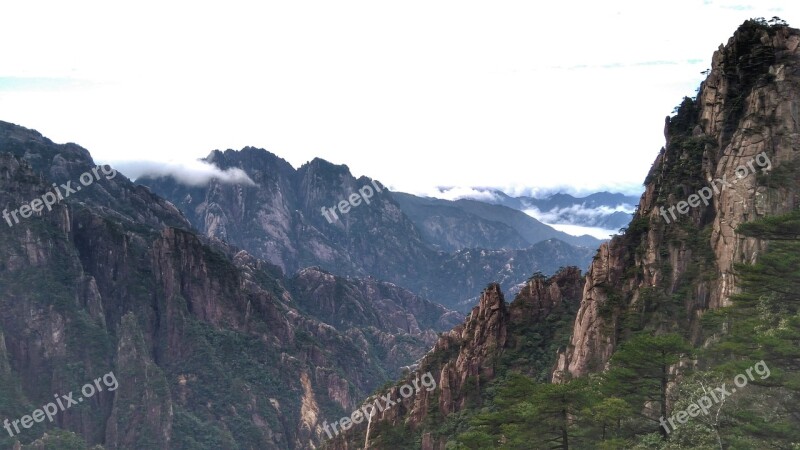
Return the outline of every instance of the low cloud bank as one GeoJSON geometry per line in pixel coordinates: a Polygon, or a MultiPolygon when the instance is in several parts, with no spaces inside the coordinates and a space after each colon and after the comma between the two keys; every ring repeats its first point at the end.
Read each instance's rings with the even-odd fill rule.
{"type": "Polygon", "coordinates": [[[548,211],[543,211],[534,206],[530,206],[524,212],[540,221],[547,223],[554,223],[574,225],[592,225],[601,224],[605,218],[616,212],[633,213],[636,208],[632,205],[622,204],[612,207],[608,206],[588,207],[582,204],[576,204],[568,207],[560,208],[554,208],[548,211]]]}
{"type": "Polygon", "coordinates": [[[470,199],[494,203],[501,199],[494,191],[493,193],[494,188],[468,187],[456,186],[458,187],[438,187],[427,189],[400,189],[404,192],[414,195],[425,197],[429,197],[453,201],[461,199],[470,199]]]}
{"type": "Polygon", "coordinates": [[[170,176],[183,184],[191,186],[199,186],[207,184],[212,179],[218,179],[221,183],[242,184],[250,186],[257,185],[252,180],[242,169],[234,168],[223,170],[214,165],[201,160],[193,160],[189,161],[172,161],[168,162],[144,161],[122,161],[111,164],[134,180],[143,176],[162,177],[170,176]]]}
{"type": "Polygon", "coordinates": [[[625,195],[640,196],[644,190],[641,184],[634,185],[620,183],[607,185],[589,186],[570,186],[566,185],[533,187],[529,185],[513,184],[502,186],[439,186],[432,188],[414,187],[400,185],[396,186],[396,190],[413,194],[451,200],[466,198],[486,201],[497,197],[496,192],[501,192],[511,197],[531,197],[539,199],[543,199],[556,194],[567,194],[577,197],[583,197],[600,192],[621,193],[625,195]]]}
{"type": "Polygon", "coordinates": [[[598,239],[607,240],[616,234],[620,234],[618,230],[613,230],[596,227],[590,227],[577,225],[550,223],[544,223],[559,231],[575,236],[589,235],[598,239]]]}

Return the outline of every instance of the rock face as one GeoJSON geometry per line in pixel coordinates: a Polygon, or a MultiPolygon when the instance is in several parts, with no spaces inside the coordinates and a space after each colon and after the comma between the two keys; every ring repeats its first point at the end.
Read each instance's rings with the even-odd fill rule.
{"type": "Polygon", "coordinates": [[[310,316],[327,323],[357,342],[363,342],[364,348],[380,349],[379,355],[372,355],[381,361],[383,367],[394,368],[388,375],[394,378],[401,376],[400,368],[423,357],[439,337],[437,332],[451,329],[463,321],[463,314],[448,310],[391,283],[378,281],[374,279],[353,279],[338,277],[317,268],[309,268],[300,270],[288,284],[299,309],[310,316]]]}
{"type": "Polygon", "coordinates": [[[800,205],[798,174],[800,155],[800,31],[784,26],[770,26],[748,20],[714,55],[710,73],[702,84],[696,99],[685,99],[676,116],[667,119],[665,128],[666,142],[646,180],[646,189],[627,232],[601,247],[586,276],[582,304],[575,321],[571,344],[560,356],[552,378],[556,381],[603,369],[626,331],[646,326],[663,329],[678,327],[691,330],[696,341],[701,341],[698,324],[703,311],[728,304],[730,296],[737,291],[734,264],[755,261],[764,243],[737,235],[737,225],[768,215],[785,213],[800,205]],[[672,214],[663,210],[699,192],[711,197],[709,204],[696,200],[685,214],[672,214]]]}
{"type": "MultiPolygon", "coordinates": [[[[696,345],[708,338],[702,334],[699,321],[705,311],[728,304],[730,296],[737,291],[734,265],[756,260],[765,243],[736,234],[737,225],[765,216],[785,213],[800,206],[800,30],[748,20],[714,56],[712,67],[695,100],[687,97],[665,125],[666,142],[645,181],[646,190],[626,231],[600,247],[583,281],[577,270],[545,280],[534,277],[510,306],[505,304],[495,285],[488,287],[465,324],[444,335],[421,363],[420,372],[431,371],[438,381],[438,396],[423,392],[402,402],[402,407],[381,413],[370,434],[370,443],[376,447],[402,427],[414,429],[424,450],[445,449],[445,440],[430,432],[426,421],[467,409],[480,409],[480,391],[486,379],[497,375],[499,367],[559,381],[603,370],[617,347],[630,333],[645,329],[660,331],[688,330],[696,345]],[[553,365],[534,372],[536,358],[521,359],[513,350],[530,335],[545,332],[547,342],[558,343],[557,330],[544,328],[532,333],[530,325],[557,317],[559,305],[574,304],[577,309],[568,326],[572,330],[555,359],[540,358],[553,365]]],[[[364,443],[364,431],[358,427],[347,436],[330,441],[328,448],[342,450],[364,443]]]]}
{"type": "Polygon", "coordinates": [[[535,270],[551,274],[563,266],[587,267],[598,241],[590,237],[574,238],[553,229],[518,211],[503,206],[462,201],[454,215],[445,215],[452,207],[436,204],[438,211],[421,218],[419,208],[431,202],[413,196],[391,193],[377,181],[365,177],[354,178],[346,166],[315,159],[295,170],[285,161],[262,149],[248,147],[241,150],[214,151],[205,159],[223,169],[238,168],[247,173],[256,185],[240,185],[213,180],[203,187],[187,186],[170,177],[154,178],[142,177],[137,180],[179,207],[195,227],[207,236],[227,242],[276,265],[288,275],[306,267],[316,266],[338,275],[375,278],[389,281],[450,308],[468,312],[476,302],[475,294],[490,280],[498,281],[505,290],[523,282],[535,270]],[[336,221],[329,209],[354,195],[358,197],[361,190],[372,197],[364,197],[346,213],[336,212],[336,221]],[[584,244],[585,248],[567,244],[564,240],[584,244]],[[323,207],[331,221],[322,213],[323,207]]]}
{"type": "MultiPolygon", "coordinates": [[[[392,192],[391,196],[417,227],[425,239],[439,249],[452,252],[468,248],[513,249],[523,249],[539,242],[555,239],[580,247],[597,248],[602,241],[586,235],[578,237],[558,231],[523,212],[506,206],[467,199],[453,201],[433,198],[423,198],[408,194],[392,192]]],[[[525,206],[517,204],[521,209],[525,206]]]]}
{"type": "MultiPolygon", "coordinates": [[[[394,399],[401,399],[397,405],[378,413],[370,425],[370,448],[392,448],[383,444],[384,437],[398,427],[407,427],[422,435],[423,449],[444,449],[446,440],[433,437],[425,424],[437,417],[445,417],[468,408],[478,407],[482,389],[497,376],[500,366],[541,378],[549,376],[549,370],[553,363],[554,352],[547,352],[549,356],[540,360],[528,350],[529,346],[555,342],[560,328],[565,332],[580,300],[583,280],[579,269],[569,266],[549,279],[539,275],[532,277],[521,289],[511,304],[506,303],[498,284],[491,284],[483,291],[478,304],[471,312],[464,323],[441,336],[431,352],[424,357],[414,373],[402,378],[398,384],[378,394],[394,399]],[[404,384],[413,385],[413,381],[429,371],[436,381],[436,389],[430,391],[423,389],[403,400],[400,390],[404,384]],[[563,326],[552,326],[559,318],[563,318],[563,326]]],[[[335,450],[362,448],[366,435],[366,424],[327,443],[325,448],[335,450]]],[[[372,396],[364,404],[373,401],[372,396]]]]}
{"type": "MultiPolygon", "coordinates": [[[[389,283],[345,279],[310,268],[292,279],[284,278],[279,268],[218,240],[197,234],[174,206],[119,174],[109,179],[102,178],[54,206],[12,225],[0,223],[0,386],[0,417],[13,420],[52,400],[54,395],[78,391],[84,384],[113,371],[120,386],[114,391],[104,390],[80,405],[58,413],[53,424],[41,423],[17,436],[0,435],[0,448],[35,442],[35,448],[64,448],[76,438],[111,449],[223,448],[282,449],[315,448],[324,437],[319,419],[343,415],[383,383],[400,375],[402,366],[414,364],[435,342],[436,334],[461,321],[462,316],[389,283]]],[[[75,179],[95,167],[87,151],[73,144],[57,145],[33,131],[0,121],[0,210],[12,210],[43,195],[53,184],[75,179]]]]}

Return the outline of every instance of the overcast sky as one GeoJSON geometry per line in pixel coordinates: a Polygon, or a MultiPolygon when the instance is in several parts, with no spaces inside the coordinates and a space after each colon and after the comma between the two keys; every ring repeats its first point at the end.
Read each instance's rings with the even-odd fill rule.
{"type": "Polygon", "coordinates": [[[4,1],[0,9],[3,56],[0,60],[0,119],[36,129],[57,142],[75,142],[89,149],[97,161],[133,168],[147,165],[124,165],[122,161],[141,160],[181,162],[205,156],[212,150],[256,146],[268,149],[297,167],[317,156],[350,167],[356,176],[368,175],[399,191],[429,193],[439,186],[495,186],[509,193],[530,193],[562,186],[570,191],[607,190],[636,193],[663,142],[663,119],[684,96],[693,96],[714,51],[746,18],[780,16],[796,27],[800,22],[800,2],[764,0],[751,4],[732,1],[576,1],[539,3],[535,1],[369,1],[214,2],[214,6],[197,2],[71,2],[4,1]]]}

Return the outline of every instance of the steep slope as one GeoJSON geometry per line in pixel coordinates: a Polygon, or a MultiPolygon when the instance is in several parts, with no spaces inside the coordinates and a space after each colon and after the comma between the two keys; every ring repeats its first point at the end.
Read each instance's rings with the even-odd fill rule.
{"type": "Polygon", "coordinates": [[[401,367],[419,360],[437,340],[438,332],[449,330],[463,321],[464,315],[435,304],[391,283],[378,281],[372,278],[364,279],[347,279],[313,268],[307,268],[298,272],[288,283],[299,311],[332,326],[345,335],[363,344],[363,348],[372,349],[371,356],[382,362],[382,367],[394,369],[386,373],[391,377],[399,376],[401,367]]]}
{"type": "Polygon", "coordinates": [[[739,28],[727,44],[714,53],[710,73],[699,89],[697,99],[685,98],[674,117],[667,118],[665,128],[666,146],[661,150],[645,182],[646,189],[626,233],[601,247],[587,276],[581,308],[576,319],[571,344],[559,360],[553,379],[560,380],[603,369],[620,341],[632,331],[650,328],[661,330],[689,330],[695,344],[702,339],[698,322],[704,311],[729,304],[729,297],[738,290],[733,264],[753,262],[764,247],[761,241],[736,234],[737,225],[762,217],[789,212],[800,205],[800,187],[795,176],[800,158],[800,127],[797,114],[800,95],[800,32],[795,29],[749,21],[739,28]],[[699,192],[711,198],[709,204],[693,199],[697,206],[681,208],[687,213],[669,213],[669,208],[699,192]]]}
{"type": "MultiPolygon", "coordinates": [[[[421,372],[431,369],[439,375],[437,395],[423,392],[382,414],[370,426],[369,441],[373,448],[623,448],[642,449],[729,448],[785,448],[796,441],[797,418],[798,296],[790,287],[797,285],[796,255],[780,257],[788,249],[796,251],[800,195],[800,106],[800,30],[760,20],[746,21],[714,55],[712,68],[696,99],[686,98],[665,126],[666,143],[649,173],[637,212],[622,234],[600,248],[584,280],[576,280],[567,291],[580,303],[576,315],[562,329],[544,338],[553,350],[562,343],[556,357],[550,353],[540,360],[554,362],[554,369],[536,370],[533,357],[513,366],[496,363],[506,357],[508,342],[520,336],[544,336],[542,332],[511,331],[509,310],[499,298],[496,286],[489,287],[466,324],[444,337],[422,363],[421,372]],[[718,393],[754,370],[754,362],[766,357],[748,389],[729,400],[714,398],[713,414],[697,417],[698,401],[713,388],[718,393]],[[746,306],[720,317],[713,314],[739,291],[742,272],[750,276],[746,306]],[[763,222],[741,235],[736,232],[738,225],[776,216],[781,220],[763,222]],[[767,267],[756,263],[766,250],[776,250],[767,267]],[[713,358],[696,358],[724,338],[713,358]],[[658,415],[677,423],[677,432],[661,425],[658,415]],[[765,243],[770,235],[787,241],[786,247],[765,243]],[[732,329],[752,331],[736,337],[732,329]],[[777,368],[770,379],[766,365],[777,368]],[[794,276],[778,285],[783,274],[794,276]]],[[[363,425],[327,444],[332,450],[360,448],[366,437],[363,425]]],[[[557,292],[551,285],[535,292],[557,292]]]]}
{"type": "Polygon", "coordinates": [[[285,281],[279,268],[214,239],[198,236],[174,206],[114,171],[103,169],[92,183],[71,184],[75,192],[52,206],[29,214],[20,206],[47,195],[53,184],[70,184],[96,169],[87,151],[73,144],[56,145],[37,132],[0,121],[0,209],[18,212],[0,227],[0,407],[1,418],[16,419],[96,378],[114,372],[119,389],[102,391],[89,401],[57,413],[53,423],[39,423],[15,436],[0,435],[0,446],[7,448],[42,437],[41,443],[64,449],[68,442],[100,443],[105,449],[227,448],[276,449],[313,448],[323,435],[317,418],[351,409],[362,398],[423,355],[436,340],[436,333],[459,321],[458,315],[394,286],[327,277],[324,284],[312,275],[285,281]],[[315,300],[327,284],[344,287],[325,298],[325,309],[370,311],[357,321],[325,323],[331,316],[315,300]]]}
{"type": "Polygon", "coordinates": [[[423,198],[401,193],[391,193],[403,211],[417,226],[427,240],[443,250],[455,251],[473,247],[499,249],[521,249],[548,239],[558,239],[572,245],[596,249],[602,241],[590,236],[573,236],[556,230],[544,224],[520,211],[500,205],[495,205],[479,201],[464,199],[453,201],[431,198],[423,198]],[[479,233],[472,227],[479,227],[479,233]]]}
{"type": "Polygon", "coordinates": [[[551,239],[522,250],[493,250],[471,249],[456,252],[444,262],[442,268],[446,279],[460,279],[459,283],[440,287],[439,290],[447,290],[449,296],[466,299],[453,306],[458,310],[467,310],[477,303],[478,297],[467,297],[479,290],[486,280],[493,280],[499,284],[502,290],[515,295],[525,283],[524,279],[520,280],[520,273],[528,273],[532,270],[545,274],[552,274],[578,260],[581,268],[586,268],[591,261],[593,250],[581,247],[575,247],[555,239],[551,239]]]}
{"type": "Polygon", "coordinates": [[[435,259],[437,253],[426,245],[411,222],[407,219],[383,189],[379,191],[369,178],[354,179],[345,165],[334,165],[318,158],[295,170],[285,161],[266,151],[249,147],[238,151],[214,151],[205,160],[223,169],[239,168],[245,171],[257,185],[249,186],[211,180],[207,186],[197,187],[186,186],[169,177],[154,179],[142,176],[138,181],[176,204],[198,229],[207,235],[228,241],[282,268],[288,275],[302,268],[317,265],[341,275],[363,276],[369,274],[378,278],[398,282],[397,273],[411,279],[422,279],[422,272],[418,262],[435,259]],[[344,214],[337,213],[338,220],[329,222],[322,213],[322,207],[333,207],[365,186],[369,186],[373,196],[344,214]]]}
{"type": "Polygon", "coordinates": [[[315,159],[295,171],[287,162],[264,150],[246,148],[240,151],[214,151],[205,159],[222,169],[237,168],[247,173],[256,185],[234,184],[213,180],[201,187],[187,186],[170,177],[153,178],[143,177],[137,180],[171,201],[184,212],[193,225],[207,236],[226,241],[280,267],[289,275],[308,266],[317,266],[336,275],[359,277],[370,276],[396,284],[447,307],[467,311],[474,305],[477,288],[491,281],[500,281],[504,289],[523,283],[533,270],[552,274],[559,266],[576,265],[585,267],[590,259],[588,249],[537,242],[536,246],[525,245],[526,238],[519,234],[515,227],[529,235],[532,228],[545,227],[548,235],[574,239],[539,223],[521,213],[492,205],[485,207],[502,209],[501,222],[487,220],[491,213],[457,213],[448,219],[450,225],[461,219],[459,237],[450,237],[455,247],[466,244],[512,245],[513,249],[496,252],[482,249],[462,249],[452,254],[436,248],[427,228],[421,231],[406,214],[390,192],[378,182],[365,177],[354,179],[346,166],[315,159]],[[331,212],[331,207],[352,198],[356,199],[357,206],[347,206],[347,212],[331,212]],[[466,274],[454,268],[474,267],[466,274]]]}
{"type": "MultiPolygon", "coordinates": [[[[462,426],[466,416],[459,414],[479,408],[486,390],[490,390],[496,377],[509,371],[517,371],[541,379],[548,378],[556,349],[567,342],[570,321],[577,308],[581,293],[582,279],[580,270],[574,267],[564,269],[549,279],[537,274],[529,280],[511,304],[506,303],[499,286],[493,283],[483,291],[478,304],[463,323],[441,337],[432,351],[424,358],[416,369],[420,373],[430,372],[436,381],[437,389],[430,391],[421,390],[409,398],[400,398],[399,390],[403,384],[413,383],[414,374],[402,378],[398,384],[380,393],[398,401],[398,405],[377,413],[369,427],[369,448],[402,448],[443,449],[452,432],[462,426]]],[[[363,424],[327,443],[324,448],[334,450],[361,448],[366,438],[367,424],[363,424]]]]}
{"type": "Polygon", "coordinates": [[[516,249],[528,247],[532,244],[525,239],[513,228],[503,223],[492,220],[486,220],[468,213],[455,206],[452,202],[429,198],[421,198],[409,194],[397,193],[391,194],[402,210],[417,227],[426,241],[436,248],[449,252],[453,252],[467,248],[516,249]]]}

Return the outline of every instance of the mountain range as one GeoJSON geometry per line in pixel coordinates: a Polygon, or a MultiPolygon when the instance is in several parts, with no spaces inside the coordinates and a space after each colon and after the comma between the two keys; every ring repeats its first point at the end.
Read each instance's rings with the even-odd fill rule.
{"type": "MultiPolygon", "coordinates": [[[[800,140],[797,101],[800,96],[800,31],[775,18],[747,20],[713,55],[711,67],[695,98],[685,97],[665,124],[665,142],[645,181],[645,188],[632,219],[621,234],[600,246],[586,275],[567,267],[551,277],[533,276],[508,304],[499,285],[488,285],[464,323],[443,336],[419,364],[419,372],[431,373],[440,389],[401,399],[401,388],[415,378],[409,374],[383,390],[400,405],[377,413],[367,425],[359,425],[327,442],[324,448],[334,450],[359,448],[482,449],[742,449],[793,448],[800,437],[797,409],[800,320],[800,140]],[[662,211],[690,198],[704,188],[714,192],[712,201],[689,209],[675,221],[663,219],[662,211]],[[740,174],[758,155],[769,160],[745,178],[740,174]],[[720,179],[738,180],[717,191],[708,186],[720,179]]],[[[510,207],[523,208],[514,200],[506,200],[510,207]]]]}
{"type": "Polygon", "coordinates": [[[747,20],[713,55],[711,67],[695,98],[686,97],[664,123],[665,143],[647,174],[641,199],[603,192],[581,198],[561,194],[539,199],[492,192],[494,200],[442,200],[392,192],[369,177],[354,177],[346,166],[315,159],[297,168],[264,149],[215,150],[202,160],[238,177],[193,183],[166,174],[129,179],[115,169],[101,177],[89,151],[74,143],[56,144],[35,130],[0,121],[0,209],[14,212],[0,228],[0,427],[0,446],[17,450],[74,449],[423,449],[750,449],[795,448],[800,440],[800,176],[800,31],[775,18],[747,20]],[[623,228],[609,241],[563,233],[546,224],[623,228]],[[75,393],[81,398],[46,421],[38,408],[75,393]],[[37,201],[71,185],[75,188],[45,209],[37,201]],[[100,389],[104,374],[116,374],[114,391],[100,389]],[[356,413],[381,399],[386,406],[369,415],[356,413]],[[663,212],[674,206],[683,214],[666,221],[663,212]],[[422,374],[434,383],[415,390],[422,374]],[[718,179],[733,180],[719,189],[709,187],[718,179]],[[756,157],[766,158],[770,164],[752,168],[756,157]],[[698,201],[703,188],[711,194],[708,202],[698,201]],[[753,174],[739,176],[749,163],[753,174]]]}
{"type": "Polygon", "coordinates": [[[550,224],[569,225],[598,228],[614,231],[624,227],[629,223],[639,201],[639,197],[617,193],[601,192],[590,194],[584,197],[577,197],[564,193],[557,193],[539,198],[527,196],[517,197],[511,197],[500,191],[495,190],[491,193],[495,196],[486,200],[522,211],[527,211],[534,216],[550,224]]]}
{"type": "MultiPolygon", "coordinates": [[[[372,279],[351,279],[310,267],[288,277],[278,267],[218,239],[195,232],[187,219],[170,203],[118,173],[81,188],[53,206],[0,231],[0,416],[18,419],[51,399],[54,392],[66,393],[113,368],[119,380],[118,390],[93,397],[91,403],[60,412],[53,423],[0,438],[3,448],[13,448],[17,440],[37,448],[83,448],[75,442],[101,443],[107,448],[305,448],[321,438],[315,431],[317,415],[338,414],[418,360],[437,339],[437,334],[458,324],[464,317],[391,283],[372,279]]],[[[73,182],[96,166],[86,150],[74,144],[58,145],[34,131],[0,121],[0,207],[9,211],[42,196],[56,184],[73,182]]]]}
{"type": "Polygon", "coordinates": [[[475,304],[476,294],[486,283],[497,280],[505,290],[523,283],[535,271],[551,274],[563,266],[588,267],[593,250],[602,242],[589,236],[575,237],[556,230],[517,210],[470,200],[446,201],[375,189],[369,201],[338,215],[336,220],[328,220],[323,212],[358,192],[365,186],[382,186],[368,177],[354,178],[346,165],[336,165],[317,158],[295,170],[288,162],[265,150],[250,147],[239,150],[214,151],[203,160],[223,170],[239,169],[252,180],[254,184],[232,183],[214,179],[201,186],[188,185],[171,176],[139,177],[136,181],[175,205],[199,232],[232,244],[276,265],[289,275],[305,267],[316,266],[340,275],[375,278],[390,281],[449,308],[467,311],[475,304]]]}

